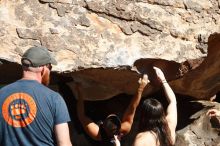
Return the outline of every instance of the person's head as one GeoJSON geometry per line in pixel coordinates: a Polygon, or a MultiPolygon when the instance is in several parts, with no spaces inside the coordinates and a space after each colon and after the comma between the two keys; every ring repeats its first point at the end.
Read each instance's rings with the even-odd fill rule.
{"type": "Polygon", "coordinates": [[[163,107],[161,103],[158,100],[150,98],[149,99],[145,99],[142,105],[141,110],[141,114],[139,126],[139,130],[142,132],[147,131],[152,131],[156,133],[160,142],[161,146],[165,145],[167,146],[171,145],[171,141],[170,132],[166,118],[165,112],[163,107]]]}
{"type": "Polygon", "coordinates": [[[47,85],[49,84],[50,76],[50,71],[52,68],[52,64],[56,65],[57,63],[55,59],[51,56],[47,48],[40,46],[42,47],[32,47],[27,50],[23,55],[21,59],[22,67],[23,65],[23,70],[26,71],[34,73],[37,73],[41,75],[41,83],[45,85],[47,85]]]}
{"type": "Polygon", "coordinates": [[[121,127],[121,122],[118,116],[114,114],[109,115],[106,119],[105,119],[103,123],[103,127],[106,133],[109,138],[113,138],[115,136],[113,135],[118,135],[119,133],[119,131],[121,127]]]}
{"type": "Polygon", "coordinates": [[[162,105],[159,101],[155,99],[150,98],[145,100],[144,101],[141,108],[141,127],[146,130],[156,127],[164,120],[165,116],[164,109],[162,105]]]}

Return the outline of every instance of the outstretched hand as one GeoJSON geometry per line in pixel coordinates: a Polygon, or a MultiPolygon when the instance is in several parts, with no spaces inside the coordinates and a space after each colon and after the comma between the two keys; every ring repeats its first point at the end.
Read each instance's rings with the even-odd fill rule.
{"type": "Polygon", "coordinates": [[[166,82],[166,78],[165,78],[164,74],[161,69],[157,67],[153,67],[154,71],[155,70],[157,77],[160,82],[166,82]]]}
{"type": "Polygon", "coordinates": [[[146,75],[145,73],[141,79],[140,77],[138,83],[141,85],[139,86],[143,88],[151,81],[149,81],[147,73],[146,75]]]}

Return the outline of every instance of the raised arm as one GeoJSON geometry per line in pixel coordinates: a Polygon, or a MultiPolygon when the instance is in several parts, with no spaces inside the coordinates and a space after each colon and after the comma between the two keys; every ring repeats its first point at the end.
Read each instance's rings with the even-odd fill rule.
{"type": "Polygon", "coordinates": [[[138,106],[142,96],[142,93],[146,85],[149,83],[148,76],[145,74],[142,79],[141,77],[139,80],[139,87],[136,94],[135,94],[130,103],[124,114],[122,119],[120,133],[122,133],[124,135],[130,132],[134,117],[137,106],[138,106]]]}
{"type": "Polygon", "coordinates": [[[99,132],[99,126],[95,123],[88,117],[85,115],[84,104],[84,96],[81,90],[81,86],[78,84],[76,87],[78,99],[77,104],[77,114],[80,121],[85,131],[89,136],[95,140],[101,140],[101,138],[99,132]]]}
{"type": "Polygon", "coordinates": [[[177,112],[176,97],[173,91],[166,80],[166,79],[163,73],[160,68],[154,67],[154,69],[157,75],[159,81],[161,82],[169,104],[167,108],[167,114],[166,118],[168,122],[168,125],[171,131],[171,136],[174,143],[175,141],[175,131],[177,123],[177,112]]]}

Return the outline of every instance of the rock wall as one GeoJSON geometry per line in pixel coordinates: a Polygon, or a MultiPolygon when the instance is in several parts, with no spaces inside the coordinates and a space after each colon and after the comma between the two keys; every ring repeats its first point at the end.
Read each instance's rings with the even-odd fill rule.
{"type": "Polygon", "coordinates": [[[108,0],[104,1],[100,0],[38,0],[16,0],[12,1],[4,0],[0,0],[0,18],[1,26],[0,30],[1,53],[0,58],[15,62],[20,62],[20,55],[29,47],[35,45],[43,45],[49,48],[54,54],[59,63],[54,70],[61,72],[78,70],[79,67],[88,68],[107,67],[132,66],[137,59],[144,58],[160,58],[168,60],[172,60],[180,63],[188,59],[196,59],[207,55],[207,39],[209,35],[214,32],[219,32],[219,9],[217,1],[209,1],[205,0],[199,1],[164,1],[140,0],[136,1],[118,0],[108,0]]]}
{"type": "Polygon", "coordinates": [[[202,110],[191,116],[191,120],[192,119],[196,120],[194,122],[183,129],[178,131],[177,134],[177,136],[176,145],[181,146],[220,146],[220,140],[219,138],[220,134],[219,129],[220,131],[220,118],[218,118],[216,124],[213,124],[212,120],[206,115],[207,111],[211,108],[215,109],[220,110],[220,104],[218,103],[212,102],[214,103],[206,102],[202,101],[201,103],[206,107],[202,110]]]}
{"type": "MultiPolygon", "coordinates": [[[[220,2],[215,0],[152,0],[137,0],[135,1],[125,0],[25,0],[0,0],[0,59],[3,61],[20,64],[20,59],[25,50],[32,46],[46,46],[53,54],[58,61],[58,65],[54,67],[53,71],[60,73],[67,73],[76,80],[84,81],[84,87],[88,90],[88,94],[93,96],[87,98],[93,100],[109,98],[119,93],[134,94],[137,86],[137,81],[141,73],[149,73],[152,80],[152,84],[145,93],[146,95],[156,90],[155,86],[154,76],[152,72],[152,66],[156,65],[162,68],[169,80],[175,92],[192,96],[201,99],[207,99],[216,94],[219,89],[219,85],[218,75],[219,69],[217,59],[219,55],[218,46],[214,44],[208,47],[208,39],[210,35],[216,32],[220,32],[219,24],[220,22],[220,2]],[[95,89],[101,91],[100,96],[89,92],[94,91],[94,85],[98,85],[95,89]],[[202,62],[205,57],[206,62],[202,62]],[[201,64],[203,66],[196,69],[201,64]],[[204,78],[203,73],[206,74],[204,78]]],[[[69,86],[74,86],[74,82],[69,86]]]]}
{"type": "MultiPolygon", "coordinates": [[[[0,60],[4,63],[0,67],[0,86],[10,83],[20,78],[22,74],[20,63],[20,59],[25,50],[32,46],[46,46],[53,54],[58,61],[58,65],[53,67],[51,88],[62,93],[67,103],[73,119],[71,133],[74,144],[83,146],[91,145],[84,133],[76,116],[74,89],[75,82],[81,82],[87,95],[88,104],[87,108],[91,110],[90,116],[97,119],[93,116],[97,113],[103,117],[110,113],[115,112],[121,115],[129,102],[131,96],[114,96],[123,93],[130,95],[135,93],[138,86],[137,80],[143,73],[147,73],[151,82],[145,89],[144,96],[150,95],[161,89],[155,78],[155,74],[152,67],[155,66],[160,67],[164,72],[167,79],[175,92],[184,95],[191,96],[195,99],[209,99],[216,96],[214,95],[220,91],[220,63],[219,59],[220,55],[220,0],[214,0],[113,0],[0,0],[0,60]],[[103,110],[98,112],[94,107],[98,107],[103,110]],[[106,100],[104,101],[96,101],[93,103],[94,100],[106,100]],[[66,91],[67,87],[71,89],[66,91]]],[[[198,121],[182,130],[178,134],[177,145],[184,146],[198,144],[203,141],[207,145],[214,145],[218,143],[217,135],[210,127],[206,130],[210,132],[213,139],[212,141],[206,137],[200,141],[202,137],[196,127],[204,128],[199,124],[205,121],[202,116],[198,121]]],[[[138,117],[136,117],[132,132],[122,141],[122,145],[131,145],[135,135],[138,117]]],[[[183,129],[182,118],[188,114],[183,106],[178,114],[180,115],[178,121],[183,129]]],[[[182,102],[184,107],[192,106],[194,105],[182,102]]],[[[176,99],[180,100],[179,95],[176,99]]]]}
{"type": "Polygon", "coordinates": [[[216,93],[220,90],[219,86],[220,80],[220,63],[219,59],[220,55],[219,47],[220,39],[220,34],[213,34],[209,37],[208,46],[208,55],[200,65],[195,69],[193,69],[186,74],[180,79],[172,83],[175,87],[173,89],[179,93],[186,94],[195,97],[197,97],[197,99],[207,99],[214,98],[216,93]]]}

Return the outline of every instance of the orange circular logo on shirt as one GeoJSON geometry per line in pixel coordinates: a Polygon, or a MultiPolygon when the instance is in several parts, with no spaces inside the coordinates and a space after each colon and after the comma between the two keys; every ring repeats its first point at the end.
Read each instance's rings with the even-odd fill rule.
{"type": "Polygon", "coordinates": [[[25,93],[15,93],[7,97],[3,104],[2,109],[2,113],[5,121],[10,125],[14,127],[25,127],[31,123],[32,123],[36,116],[37,110],[37,108],[35,102],[31,96],[25,93]]]}

